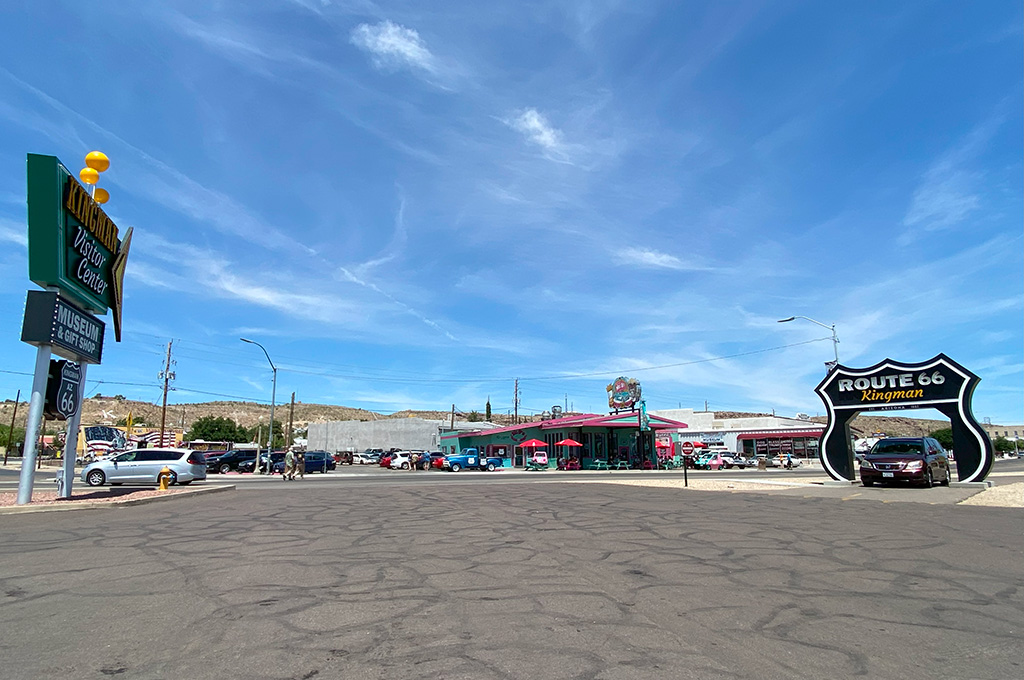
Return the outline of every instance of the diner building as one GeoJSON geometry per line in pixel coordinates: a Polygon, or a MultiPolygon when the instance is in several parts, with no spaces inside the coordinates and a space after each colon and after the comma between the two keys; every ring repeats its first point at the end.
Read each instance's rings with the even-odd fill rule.
{"type": "Polygon", "coordinates": [[[585,468],[597,461],[610,465],[620,464],[632,467],[642,467],[645,461],[656,461],[660,449],[671,446],[672,434],[687,429],[686,423],[658,415],[649,415],[646,429],[641,427],[639,411],[627,411],[609,415],[580,414],[492,429],[441,434],[441,450],[447,453],[458,453],[468,448],[475,448],[483,455],[503,458],[504,467],[524,467],[534,453],[544,452],[553,468],[560,459],[574,461],[585,468]]]}
{"type": "Polygon", "coordinates": [[[697,448],[703,447],[742,454],[748,457],[759,456],[775,457],[788,454],[802,459],[816,459],[818,455],[818,443],[825,426],[802,415],[793,418],[771,415],[739,415],[689,409],[652,410],[652,415],[687,422],[690,427],[685,431],[674,432],[672,436],[677,451],[682,443],[688,442],[697,448]]]}

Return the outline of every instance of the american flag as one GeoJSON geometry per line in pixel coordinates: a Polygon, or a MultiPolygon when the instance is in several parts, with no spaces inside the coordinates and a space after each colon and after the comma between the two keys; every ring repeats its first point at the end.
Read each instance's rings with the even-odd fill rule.
{"type": "Polygon", "coordinates": [[[175,432],[167,430],[163,434],[163,438],[161,441],[161,432],[159,430],[136,435],[132,435],[130,440],[137,445],[145,441],[147,447],[174,447],[177,445],[175,432]]]}
{"type": "Polygon", "coordinates": [[[83,428],[86,442],[86,453],[95,456],[104,455],[112,451],[119,451],[127,448],[127,442],[123,431],[109,426],[91,426],[83,428]]]}

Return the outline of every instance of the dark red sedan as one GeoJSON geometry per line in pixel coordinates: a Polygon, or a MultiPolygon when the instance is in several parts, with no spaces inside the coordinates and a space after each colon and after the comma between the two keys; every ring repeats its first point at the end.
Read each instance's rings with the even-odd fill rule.
{"type": "Polygon", "coordinates": [[[912,438],[881,438],[860,461],[860,477],[864,486],[871,486],[877,483],[895,483],[899,482],[920,484],[930,488],[936,483],[949,486],[951,479],[948,455],[938,441],[930,437],[914,437],[912,438]]]}

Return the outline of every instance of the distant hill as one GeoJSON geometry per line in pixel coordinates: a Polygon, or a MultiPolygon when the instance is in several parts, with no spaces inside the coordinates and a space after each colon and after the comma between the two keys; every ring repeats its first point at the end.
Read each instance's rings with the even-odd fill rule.
{"type": "MultiPolygon", "coordinates": [[[[250,402],[226,401],[168,405],[166,415],[166,427],[182,427],[187,431],[195,420],[205,416],[226,417],[248,428],[269,420],[269,405],[250,402]]],[[[295,402],[294,425],[303,429],[308,423],[338,420],[374,420],[415,417],[439,420],[446,420],[451,417],[451,411],[405,410],[386,415],[352,407],[295,402]]],[[[83,424],[115,424],[132,412],[134,423],[160,427],[161,405],[115,397],[99,396],[84,400],[83,424]]],[[[857,436],[868,436],[878,431],[891,436],[921,436],[938,429],[949,427],[948,420],[920,419],[896,416],[878,416],[860,415],[851,424],[851,429],[857,436]]],[[[0,423],[9,425],[14,407],[13,399],[0,403],[0,423]]],[[[717,411],[716,418],[730,418],[772,415],[768,414],[717,411]]],[[[289,416],[289,404],[279,404],[275,410],[275,421],[286,423],[289,416]]],[[[16,425],[24,428],[28,409],[27,402],[22,402],[18,407],[16,425]]],[[[494,413],[491,420],[499,425],[512,424],[507,415],[494,413]]],[[[539,420],[539,416],[525,417],[520,415],[520,422],[539,420]]],[[[826,417],[811,417],[812,422],[825,423],[826,417]]],[[[460,420],[466,420],[467,413],[456,412],[460,420]]],[[[51,422],[49,429],[55,429],[51,422]]]]}
{"type": "MultiPolygon", "coordinates": [[[[197,403],[167,405],[165,427],[182,427],[187,431],[195,420],[207,416],[228,418],[247,428],[269,421],[270,404],[260,404],[253,402],[216,401],[197,403]]],[[[115,425],[131,412],[135,424],[159,427],[161,420],[161,405],[115,397],[98,396],[86,399],[83,405],[82,423],[86,425],[115,425]]],[[[342,420],[374,420],[415,417],[442,420],[450,419],[451,411],[402,411],[386,415],[352,407],[295,402],[294,427],[303,428],[309,423],[342,420]]],[[[8,400],[0,404],[0,422],[9,426],[14,410],[14,400],[8,400]]],[[[275,409],[275,422],[287,423],[289,416],[289,404],[278,404],[275,409]]],[[[28,402],[21,402],[17,409],[16,426],[25,427],[28,409],[28,402]]],[[[494,414],[492,421],[505,424],[507,416],[494,414]]],[[[465,420],[467,414],[457,411],[458,419],[465,420]]],[[[56,429],[54,423],[49,423],[49,430],[56,429]]]]}

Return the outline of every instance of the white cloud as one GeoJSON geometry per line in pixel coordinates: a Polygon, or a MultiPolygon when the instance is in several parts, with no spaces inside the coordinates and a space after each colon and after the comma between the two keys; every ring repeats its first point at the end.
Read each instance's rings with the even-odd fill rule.
{"type": "Polygon", "coordinates": [[[415,30],[385,20],[375,25],[361,24],[352,30],[351,39],[352,44],[370,53],[373,57],[374,64],[381,68],[395,68],[408,67],[421,70],[431,74],[437,73],[438,67],[436,59],[415,30]]]}
{"type": "Polygon", "coordinates": [[[14,243],[23,247],[27,247],[27,230],[25,225],[8,219],[0,218],[0,242],[14,243]]]}
{"type": "Polygon", "coordinates": [[[640,266],[644,267],[663,268],[678,270],[686,269],[683,262],[675,256],[647,249],[639,248],[628,248],[621,251],[618,258],[620,263],[640,266]]]}
{"type": "Polygon", "coordinates": [[[681,271],[710,271],[714,268],[701,265],[688,264],[674,255],[645,248],[631,247],[615,250],[615,256],[620,264],[629,265],[647,268],[666,269],[681,271]]]}
{"type": "Polygon", "coordinates": [[[917,231],[934,231],[948,229],[965,220],[969,215],[982,207],[978,186],[982,185],[983,173],[970,169],[970,165],[987,146],[1002,122],[1002,117],[996,116],[983,122],[973,129],[959,144],[948,150],[928,168],[914,194],[902,224],[910,229],[899,240],[904,246],[914,239],[917,231]]]}
{"type": "Polygon", "coordinates": [[[921,227],[927,230],[936,230],[950,227],[960,222],[980,206],[979,196],[971,190],[978,179],[977,174],[954,170],[943,163],[930,169],[925,175],[924,180],[915,192],[909,209],[903,221],[904,225],[910,227],[921,227]]]}
{"type": "Polygon", "coordinates": [[[516,116],[502,121],[508,126],[521,133],[544,150],[548,156],[556,160],[566,160],[566,146],[562,139],[562,133],[551,125],[543,115],[534,108],[530,108],[520,112],[516,116]]]}

